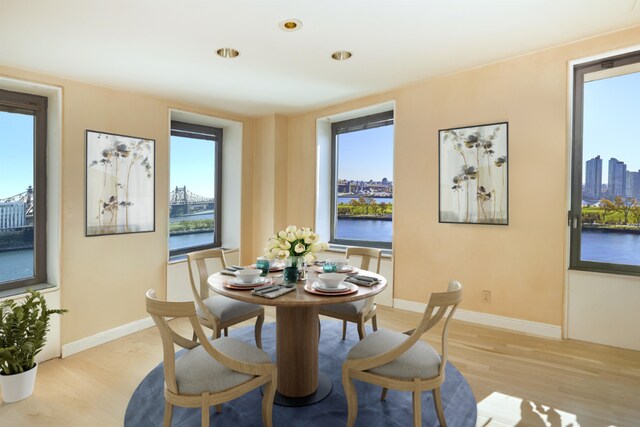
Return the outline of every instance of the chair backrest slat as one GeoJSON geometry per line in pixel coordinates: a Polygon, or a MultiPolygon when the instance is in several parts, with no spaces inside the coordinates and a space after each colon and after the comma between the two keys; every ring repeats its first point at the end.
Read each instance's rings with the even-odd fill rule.
{"type": "Polygon", "coordinates": [[[198,320],[193,302],[170,302],[158,300],[154,290],[149,290],[146,295],[146,307],[158,329],[162,338],[165,381],[168,390],[174,393],[178,393],[175,371],[175,354],[174,343],[186,348],[191,349],[201,345],[210,356],[227,368],[250,375],[265,375],[273,368],[273,364],[255,364],[234,359],[217,350],[208,340],[198,320]],[[183,337],[175,332],[168,323],[167,318],[187,317],[200,343],[183,337]]]}
{"type": "Polygon", "coordinates": [[[213,314],[207,308],[203,301],[209,297],[209,289],[208,282],[209,272],[207,266],[206,261],[212,259],[216,259],[220,261],[223,269],[227,267],[226,260],[222,249],[208,249],[187,254],[187,260],[190,283],[195,302],[212,324],[213,322],[213,314]],[[196,281],[196,276],[192,266],[195,263],[197,271],[197,284],[196,281]]]}
{"type": "Polygon", "coordinates": [[[165,382],[168,390],[174,393],[178,393],[175,371],[175,354],[174,343],[188,349],[196,347],[197,343],[181,336],[174,331],[167,321],[167,318],[172,318],[189,317],[197,320],[194,304],[191,302],[170,302],[158,300],[155,291],[149,290],[146,295],[146,307],[147,311],[151,316],[159,331],[161,336],[163,348],[163,363],[165,382]]]}
{"type": "Polygon", "coordinates": [[[443,374],[446,367],[447,357],[447,351],[448,331],[449,323],[462,299],[462,286],[458,281],[450,280],[447,292],[432,293],[429,299],[428,305],[420,325],[416,330],[416,333],[421,335],[433,327],[441,320],[445,318],[443,327],[441,343],[442,343],[441,360],[439,371],[439,375],[443,374]]]}
{"type": "Polygon", "coordinates": [[[346,258],[348,259],[352,256],[361,256],[361,263],[359,268],[365,270],[370,270],[371,261],[375,259],[376,263],[375,268],[376,266],[375,272],[379,274],[380,269],[381,255],[382,251],[380,249],[357,247],[347,247],[346,252],[346,258]]]}

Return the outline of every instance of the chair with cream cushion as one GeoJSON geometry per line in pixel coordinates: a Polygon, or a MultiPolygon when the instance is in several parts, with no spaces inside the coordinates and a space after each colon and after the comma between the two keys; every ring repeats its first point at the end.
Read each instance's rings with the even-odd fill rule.
{"type": "Polygon", "coordinates": [[[354,379],[382,386],[381,400],[385,400],[388,388],[413,392],[414,426],[422,426],[421,407],[421,391],[432,390],[436,412],[441,426],[447,427],[439,388],[445,379],[445,369],[447,361],[447,334],[449,322],[462,298],[462,285],[456,281],[450,281],[447,292],[432,293],[420,324],[414,330],[403,333],[395,332],[381,329],[365,337],[350,350],[342,369],[342,380],[348,405],[348,414],[347,427],[355,425],[358,409],[357,393],[353,383],[354,379]],[[440,356],[433,347],[419,338],[424,334],[446,316],[442,334],[442,352],[440,356]]]}
{"type": "MultiPolygon", "coordinates": [[[[228,327],[250,319],[256,316],[255,333],[255,339],[257,347],[262,349],[261,332],[264,319],[264,310],[262,306],[235,300],[221,295],[209,296],[209,286],[207,280],[210,274],[205,261],[215,259],[221,264],[223,269],[227,267],[224,252],[220,249],[209,249],[187,254],[187,261],[192,291],[197,307],[196,312],[199,320],[202,325],[213,330],[213,338],[220,338],[222,329],[228,337],[228,327]],[[192,267],[192,263],[196,264],[198,275],[198,285],[196,279],[192,267]]],[[[193,340],[197,339],[194,334],[193,340]]]]}
{"type": "Polygon", "coordinates": [[[174,405],[192,408],[201,408],[202,413],[201,422],[204,427],[209,426],[209,407],[214,404],[221,411],[221,404],[234,399],[266,383],[262,404],[262,421],[265,426],[272,426],[272,409],[277,380],[276,367],[271,361],[267,353],[242,341],[227,337],[209,341],[204,333],[192,302],[168,302],[157,299],[155,291],[149,290],[146,295],[146,309],[153,319],[161,335],[163,348],[165,388],[164,392],[165,402],[164,427],[170,426],[174,405]],[[172,318],[188,318],[200,343],[180,336],[171,327],[167,320],[172,318]],[[176,358],[174,344],[181,346],[187,350],[176,358]]]}
{"type": "MultiPolygon", "coordinates": [[[[346,338],[347,321],[356,323],[360,340],[364,337],[365,333],[364,325],[368,320],[372,321],[373,330],[377,331],[377,322],[376,307],[373,296],[364,300],[338,304],[324,305],[320,307],[320,314],[326,316],[343,320],[343,333],[342,340],[346,338]]],[[[379,274],[381,258],[381,250],[372,248],[348,247],[346,251],[346,258],[348,259],[352,256],[362,256],[359,269],[370,270],[371,261],[375,259],[375,272],[379,274]]]]}

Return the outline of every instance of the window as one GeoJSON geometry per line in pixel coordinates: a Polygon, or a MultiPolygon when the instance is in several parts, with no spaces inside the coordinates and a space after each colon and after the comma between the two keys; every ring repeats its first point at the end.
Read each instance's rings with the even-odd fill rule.
{"type": "Polygon", "coordinates": [[[333,166],[332,203],[331,243],[351,245],[391,248],[392,235],[393,186],[393,110],[364,117],[338,122],[332,124],[332,162],[333,166]]]}
{"type": "Polygon", "coordinates": [[[46,135],[47,98],[28,94],[0,90],[0,289],[7,289],[38,284],[46,282],[46,135]]]}
{"type": "Polygon", "coordinates": [[[170,160],[170,189],[169,244],[170,256],[188,253],[192,251],[221,246],[220,232],[221,228],[220,217],[221,169],[222,147],[222,129],[180,122],[171,121],[170,160]]]}
{"type": "Polygon", "coordinates": [[[640,147],[638,139],[640,132],[640,122],[636,119],[640,113],[640,52],[575,66],[574,79],[573,157],[571,209],[569,218],[571,229],[571,268],[583,270],[640,275],[640,197],[640,147]]]}

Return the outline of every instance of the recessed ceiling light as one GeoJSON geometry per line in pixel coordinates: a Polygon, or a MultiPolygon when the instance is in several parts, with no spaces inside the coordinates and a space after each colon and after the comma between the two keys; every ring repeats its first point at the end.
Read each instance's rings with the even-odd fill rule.
{"type": "Polygon", "coordinates": [[[216,51],[216,52],[220,57],[227,58],[233,58],[238,56],[239,52],[236,50],[232,48],[221,48],[216,51]]]}
{"type": "Polygon", "coordinates": [[[352,57],[352,53],[348,51],[336,51],[330,56],[335,60],[339,60],[337,61],[346,60],[352,57]]]}
{"type": "Polygon", "coordinates": [[[299,30],[302,26],[302,22],[300,20],[296,19],[287,19],[287,20],[280,22],[279,26],[283,31],[287,31],[287,32],[299,30]]]}

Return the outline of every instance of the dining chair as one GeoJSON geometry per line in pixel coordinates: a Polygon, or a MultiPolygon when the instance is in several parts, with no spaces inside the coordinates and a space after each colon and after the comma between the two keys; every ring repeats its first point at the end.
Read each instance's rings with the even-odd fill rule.
{"type": "MultiPolygon", "coordinates": [[[[343,322],[343,329],[342,340],[346,339],[347,322],[352,322],[356,323],[359,337],[362,340],[365,335],[365,323],[371,319],[374,332],[377,330],[377,320],[376,307],[373,296],[364,300],[338,304],[324,305],[320,307],[320,314],[326,316],[342,320],[343,322]]],[[[369,270],[372,261],[375,261],[375,272],[379,274],[381,258],[381,250],[372,248],[352,247],[346,248],[346,258],[348,259],[352,256],[361,256],[360,269],[369,270]]]]}
{"type": "MultiPolygon", "coordinates": [[[[228,327],[252,318],[257,317],[255,325],[255,340],[258,348],[262,348],[261,337],[262,326],[264,321],[264,308],[260,305],[243,302],[220,295],[214,296],[209,295],[210,289],[207,280],[210,274],[207,265],[207,260],[218,260],[224,270],[227,266],[223,250],[219,249],[209,249],[186,254],[192,291],[197,307],[196,312],[201,325],[213,330],[212,338],[219,338],[223,329],[224,335],[228,337],[228,327]],[[198,283],[196,280],[192,265],[195,263],[198,274],[198,283]]],[[[194,332],[193,341],[197,338],[194,332]]]]}
{"type": "Polygon", "coordinates": [[[462,285],[456,281],[450,281],[446,292],[432,293],[418,328],[402,333],[382,329],[365,337],[350,350],[342,369],[342,380],[348,406],[348,415],[347,426],[352,427],[355,423],[358,410],[357,394],[353,381],[355,379],[383,387],[380,400],[385,400],[388,388],[413,392],[413,410],[414,426],[422,426],[421,407],[421,391],[432,390],[436,413],[441,426],[446,427],[443,404],[441,398],[440,386],[444,382],[447,359],[447,335],[449,322],[462,299],[462,285]],[[434,326],[446,315],[442,335],[442,351],[441,355],[420,337],[434,326]]]}
{"type": "Polygon", "coordinates": [[[277,369],[267,353],[242,341],[228,337],[224,337],[209,341],[204,333],[192,302],[171,302],[159,300],[152,288],[146,294],[146,309],[153,319],[161,335],[163,348],[164,387],[165,405],[163,427],[170,427],[174,405],[191,408],[201,408],[201,426],[209,427],[209,407],[215,404],[219,413],[223,404],[261,386],[266,384],[262,400],[262,421],[265,426],[272,427],[272,411],[277,382],[277,369]],[[173,318],[188,318],[200,343],[179,335],[167,321],[173,318]],[[186,351],[176,357],[174,344],[184,347],[186,351]]]}

